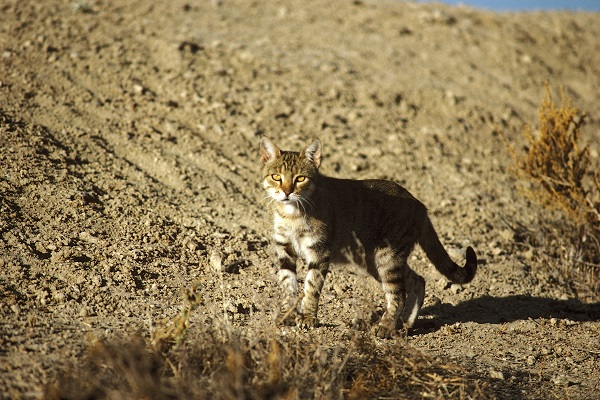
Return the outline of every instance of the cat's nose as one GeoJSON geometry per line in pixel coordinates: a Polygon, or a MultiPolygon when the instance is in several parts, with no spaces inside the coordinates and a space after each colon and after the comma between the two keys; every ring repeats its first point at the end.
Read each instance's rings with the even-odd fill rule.
{"type": "Polygon", "coordinates": [[[291,187],[282,187],[282,189],[283,193],[287,196],[285,197],[289,197],[289,196],[292,192],[293,191],[291,187]]]}

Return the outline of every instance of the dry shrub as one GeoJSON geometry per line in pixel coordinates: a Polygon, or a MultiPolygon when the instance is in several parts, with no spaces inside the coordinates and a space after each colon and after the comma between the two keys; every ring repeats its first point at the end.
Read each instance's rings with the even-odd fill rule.
{"type": "Polygon", "coordinates": [[[519,155],[509,143],[502,137],[510,152],[517,166],[516,173],[518,178],[528,181],[532,184],[522,188],[524,195],[549,208],[561,211],[566,219],[553,227],[557,237],[551,240],[560,243],[564,238],[571,242],[566,256],[576,268],[585,270],[592,286],[596,284],[600,275],[600,172],[591,165],[588,145],[580,146],[580,132],[585,120],[585,114],[572,106],[571,101],[566,99],[564,92],[561,87],[561,104],[557,107],[552,98],[548,84],[546,84],[546,95],[539,108],[539,130],[534,133],[529,125],[521,131],[527,143],[524,155],[519,155]]]}
{"type": "Polygon", "coordinates": [[[108,342],[96,339],[91,342],[87,359],[81,365],[73,367],[71,371],[66,372],[60,379],[47,387],[43,397],[48,400],[69,399],[104,399],[108,400],[131,399],[174,399],[183,398],[173,383],[162,378],[164,367],[164,360],[160,355],[148,350],[143,340],[137,338],[125,339],[108,342]]]}
{"type": "Polygon", "coordinates": [[[205,331],[201,336],[182,346],[175,347],[166,354],[157,353],[137,340],[110,343],[100,342],[94,345],[86,363],[46,391],[47,399],[263,399],[339,399],[388,398],[403,399],[426,398],[461,399],[487,399],[493,397],[488,384],[478,380],[461,368],[443,364],[416,350],[406,348],[395,342],[379,344],[371,338],[360,338],[332,347],[323,346],[318,339],[303,333],[259,340],[252,337],[239,337],[225,342],[213,332],[205,331]]]}
{"type": "MultiPolygon", "coordinates": [[[[187,335],[181,338],[181,328],[173,329],[171,340],[164,334],[159,342],[150,339],[114,340],[110,343],[96,340],[92,345],[87,359],[46,390],[45,399],[301,399],[340,399],[385,398],[404,399],[427,398],[462,399],[488,399],[494,397],[489,385],[461,368],[444,364],[406,345],[403,339],[381,341],[368,332],[354,332],[352,337],[335,341],[322,339],[324,332],[285,328],[285,333],[266,316],[262,316],[260,331],[237,328],[221,318],[218,305],[204,311],[203,316],[195,315],[192,323],[186,317],[187,335]],[[173,341],[176,336],[183,340],[174,345],[165,348],[164,343],[173,341]]],[[[181,326],[181,314],[175,317],[172,326],[181,326]]]]}
{"type": "Polygon", "coordinates": [[[189,324],[189,318],[191,314],[197,307],[201,300],[201,296],[199,292],[199,284],[195,284],[191,289],[182,289],[184,301],[179,314],[172,319],[164,321],[151,331],[150,345],[157,351],[166,351],[170,346],[182,344],[186,337],[189,324]]]}

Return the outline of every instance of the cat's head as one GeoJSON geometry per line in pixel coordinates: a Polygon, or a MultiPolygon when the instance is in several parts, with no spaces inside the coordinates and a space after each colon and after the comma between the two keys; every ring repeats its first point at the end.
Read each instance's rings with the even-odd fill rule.
{"type": "Polygon", "coordinates": [[[262,167],[262,185],[270,197],[280,204],[297,208],[302,205],[303,201],[308,199],[316,188],[316,180],[318,176],[318,170],[321,160],[321,142],[315,138],[312,143],[300,152],[282,151],[268,137],[262,136],[260,146],[262,167]]]}

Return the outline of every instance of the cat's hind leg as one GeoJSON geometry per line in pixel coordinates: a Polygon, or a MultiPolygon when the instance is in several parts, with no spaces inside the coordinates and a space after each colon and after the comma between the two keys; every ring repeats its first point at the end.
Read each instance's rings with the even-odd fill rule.
{"type": "Polygon", "coordinates": [[[385,296],[386,302],[386,309],[379,323],[374,327],[374,331],[377,337],[384,338],[392,337],[396,332],[397,325],[401,322],[400,318],[404,309],[407,296],[406,293],[405,270],[409,268],[406,264],[406,257],[393,251],[390,247],[375,250],[375,263],[385,296]]]}
{"type": "Polygon", "coordinates": [[[407,296],[402,316],[403,327],[407,328],[407,329],[412,327],[416,321],[424,301],[425,289],[425,279],[419,275],[410,268],[406,278],[407,296]]]}

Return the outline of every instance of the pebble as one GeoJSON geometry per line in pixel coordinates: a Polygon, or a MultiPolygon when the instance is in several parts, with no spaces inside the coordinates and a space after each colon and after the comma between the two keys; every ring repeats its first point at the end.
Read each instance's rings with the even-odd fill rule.
{"type": "Polygon", "coordinates": [[[85,317],[89,316],[89,311],[87,307],[86,306],[82,306],[79,312],[79,316],[81,317],[85,317]]]}
{"type": "Polygon", "coordinates": [[[448,283],[449,283],[445,278],[441,278],[437,280],[436,285],[440,290],[444,290],[448,288],[449,287],[448,283]]]}
{"type": "Polygon", "coordinates": [[[99,287],[103,284],[102,283],[103,280],[101,275],[94,274],[92,278],[92,282],[94,286],[99,287]]]}
{"type": "Polygon", "coordinates": [[[20,309],[19,305],[17,304],[12,304],[10,307],[13,312],[17,315],[19,315],[21,310],[20,309]]]}
{"type": "Polygon", "coordinates": [[[209,261],[215,272],[221,272],[222,270],[222,261],[220,253],[215,250],[211,253],[209,261]]]}
{"type": "Polygon", "coordinates": [[[564,375],[558,375],[553,378],[552,377],[552,382],[557,385],[568,385],[569,381],[567,377],[564,375]]]}
{"type": "Polygon", "coordinates": [[[504,380],[505,378],[503,373],[493,368],[490,368],[490,377],[494,379],[504,380]]]}
{"type": "Polygon", "coordinates": [[[142,85],[138,84],[134,84],[133,87],[133,92],[136,94],[143,94],[144,90],[144,87],[142,85]]]}
{"type": "Polygon", "coordinates": [[[450,286],[450,290],[453,294],[457,294],[463,291],[463,286],[459,284],[453,284],[450,286]]]}
{"type": "Polygon", "coordinates": [[[551,352],[547,347],[546,349],[545,347],[541,349],[540,352],[543,355],[547,355],[551,353],[551,352]]]}
{"type": "Polygon", "coordinates": [[[506,241],[513,241],[514,239],[514,231],[512,230],[506,229],[499,231],[499,236],[506,241]]]}
{"type": "Polygon", "coordinates": [[[529,261],[531,261],[534,257],[534,253],[532,249],[530,249],[523,253],[524,258],[529,261]]]}

